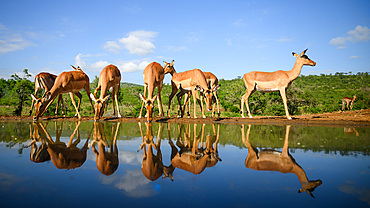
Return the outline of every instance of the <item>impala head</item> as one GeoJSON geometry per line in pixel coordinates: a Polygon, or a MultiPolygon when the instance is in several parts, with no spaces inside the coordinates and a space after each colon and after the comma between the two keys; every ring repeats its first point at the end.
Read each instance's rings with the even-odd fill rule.
{"type": "Polygon", "coordinates": [[[199,85],[197,85],[195,89],[196,90],[200,91],[204,97],[206,101],[206,107],[208,111],[211,111],[212,109],[212,101],[215,99],[213,95],[213,92],[216,92],[219,88],[220,87],[219,85],[215,86],[212,88],[208,87],[208,89],[205,89],[199,85]]]}
{"type": "Polygon", "coordinates": [[[40,116],[42,116],[42,115],[46,109],[49,103],[49,101],[51,98],[51,93],[47,91],[41,99],[36,97],[35,95],[31,94],[32,99],[35,100],[35,114],[33,118],[33,121],[37,121],[40,116]]]}
{"type": "Polygon", "coordinates": [[[300,189],[299,188],[298,193],[307,192],[311,197],[315,198],[313,194],[312,193],[316,188],[322,184],[322,182],[319,178],[319,180],[312,180],[307,182],[301,183],[302,185],[302,189],[300,189]]]}
{"type": "Polygon", "coordinates": [[[94,113],[95,111],[94,119],[95,121],[100,119],[103,115],[104,113],[104,109],[108,100],[109,100],[110,95],[107,95],[105,98],[101,99],[96,99],[94,95],[91,92],[90,94],[90,98],[95,102],[94,107],[94,113]]]}
{"type": "Polygon", "coordinates": [[[357,98],[355,94],[353,97],[353,101],[355,101],[356,97],[357,98]]]}
{"type": "Polygon", "coordinates": [[[71,66],[72,68],[77,71],[82,71],[82,70],[79,65],[77,68],[72,65],[71,66]]]}
{"type": "Polygon", "coordinates": [[[152,116],[154,104],[155,99],[156,101],[157,96],[156,94],[153,98],[149,99],[148,97],[148,99],[143,95],[141,93],[139,94],[141,99],[143,100],[145,108],[146,108],[147,112],[147,121],[150,122],[152,121],[152,116]]]}
{"type": "Polygon", "coordinates": [[[308,49],[305,50],[299,55],[293,52],[292,53],[294,57],[298,57],[297,58],[296,62],[299,62],[303,64],[304,65],[306,65],[315,66],[316,64],[317,63],[308,58],[307,54],[306,56],[305,54],[308,49]]]}
{"type": "Polygon", "coordinates": [[[164,61],[165,65],[164,68],[164,72],[165,74],[170,73],[171,75],[175,72],[174,65],[174,61],[173,59],[171,63],[169,63],[164,61]]]}

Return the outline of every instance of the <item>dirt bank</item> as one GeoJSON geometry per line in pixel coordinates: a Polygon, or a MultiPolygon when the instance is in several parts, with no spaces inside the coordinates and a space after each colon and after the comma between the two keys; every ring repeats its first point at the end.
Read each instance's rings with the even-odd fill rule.
{"type": "MultiPolygon", "coordinates": [[[[341,111],[330,113],[317,114],[303,115],[293,116],[293,120],[287,120],[285,116],[258,116],[251,118],[230,117],[212,118],[177,118],[174,116],[170,118],[165,118],[155,117],[153,121],[156,122],[183,123],[232,123],[239,124],[237,123],[260,124],[279,124],[283,125],[287,124],[310,125],[329,125],[352,126],[363,126],[367,127],[370,126],[370,108],[365,110],[347,111],[341,111]]],[[[0,116],[0,122],[23,121],[32,121],[32,117],[28,116],[16,117],[18,116],[0,116]]],[[[136,122],[141,121],[143,122],[147,119],[143,118],[141,119],[135,118],[130,118],[127,117],[123,118],[103,118],[102,120],[107,121],[136,122]]],[[[78,119],[74,117],[62,117],[48,116],[44,116],[39,119],[39,121],[48,120],[56,120],[73,121],[78,119]]],[[[85,121],[89,120],[93,120],[93,117],[83,117],[82,120],[85,121]]]]}

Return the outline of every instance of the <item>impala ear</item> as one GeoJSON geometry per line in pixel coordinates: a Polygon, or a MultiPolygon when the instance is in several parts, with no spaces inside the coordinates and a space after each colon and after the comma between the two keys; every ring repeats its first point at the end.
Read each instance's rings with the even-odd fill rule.
{"type": "Polygon", "coordinates": [[[298,57],[299,55],[294,52],[292,52],[292,54],[294,57],[298,57]]]}
{"type": "Polygon", "coordinates": [[[301,56],[305,55],[305,54],[308,49],[308,48],[304,50],[300,55],[301,56]]]}
{"type": "Polygon", "coordinates": [[[201,92],[204,92],[204,89],[199,85],[198,84],[195,88],[195,90],[197,90],[201,92]]]}
{"type": "Polygon", "coordinates": [[[103,100],[103,103],[107,102],[109,100],[110,96],[111,95],[107,95],[103,100]]]}
{"type": "Polygon", "coordinates": [[[145,102],[146,101],[146,97],[140,93],[139,94],[140,98],[145,102]]]}
{"type": "Polygon", "coordinates": [[[152,99],[153,104],[155,100],[156,100],[157,96],[156,94],[152,99]]]}
{"type": "Polygon", "coordinates": [[[44,97],[45,101],[47,101],[51,99],[51,93],[49,90],[47,93],[46,92],[44,97]]]}
{"type": "Polygon", "coordinates": [[[218,85],[213,88],[213,92],[216,92],[220,87],[220,85],[218,85]]]}
{"type": "Polygon", "coordinates": [[[90,92],[90,97],[95,103],[96,101],[96,100],[95,96],[91,93],[90,92]]]}
{"type": "Polygon", "coordinates": [[[36,101],[39,99],[35,96],[36,95],[31,94],[32,99],[36,101]]]}
{"type": "Polygon", "coordinates": [[[166,64],[164,65],[168,64],[166,61],[162,61],[166,64]]]}
{"type": "Polygon", "coordinates": [[[72,68],[76,70],[76,66],[75,68],[72,64],[71,66],[72,68]]]}
{"type": "Polygon", "coordinates": [[[174,64],[174,60],[172,60],[172,66],[174,64]]]}

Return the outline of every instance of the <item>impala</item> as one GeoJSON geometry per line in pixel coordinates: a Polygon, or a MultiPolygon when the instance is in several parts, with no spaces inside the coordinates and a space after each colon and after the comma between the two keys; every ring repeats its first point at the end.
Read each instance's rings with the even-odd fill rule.
{"type": "Polygon", "coordinates": [[[164,69],[159,63],[155,62],[150,63],[144,70],[143,74],[144,82],[144,94],[143,96],[140,92],[140,98],[141,98],[143,102],[141,108],[139,118],[143,117],[142,116],[142,112],[144,105],[147,111],[147,120],[149,123],[152,119],[152,116],[154,104],[154,100],[155,101],[157,97],[158,103],[159,112],[160,116],[164,117],[163,111],[163,107],[161,97],[161,92],[163,85],[163,80],[165,76],[165,71],[169,72],[170,71],[174,70],[174,59],[171,64],[164,61],[165,65],[164,69]],[[157,86],[158,91],[156,95],[154,96],[153,97],[154,90],[157,86]]]}
{"type": "Polygon", "coordinates": [[[200,91],[204,95],[208,111],[212,110],[212,93],[217,91],[218,87],[211,88],[207,84],[206,78],[201,70],[195,69],[179,73],[176,72],[175,69],[167,69],[164,73],[169,73],[173,76],[171,80],[172,90],[171,94],[169,97],[168,111],[167,113],[170,117],[170,107],[172,99],[179,90],[181,92],[176,95],[178,100],[179,106],[179,110],[182,118],[184,114],[181,104],[181,99],[183,95],[189,92],[193,95],[194,105],[194,118],[196,118],[196,101],[200,105],[202,112],[203,119],[205,118],[204,107],[203,109],[197,91],[200,91]]]}
{"type": "Polygon", "coordinates": [[[92,146],[92,149],[95,154],[96,158],[96,165],[98,170],[103,174],[108,176],[113,174],[117,169],[119,165],[118,153],[118,149],[116,141],[120,123],[117,124],[114,133],[114,125],[112,128],[112,136],[111,141],[113,142],[109,145],[107,142],[104,131],[104,127],[103,123],[98,122],[94,122],[94,131],[93,138],[94,138],[92,142],[90,142],[89,147],[92,146]],[[95,149],[95,142],[96,144],[97,142],[99,151],[95,149]],[[106,147],[108,151],[106,151],[106,147]],[[109,148],[110,145],[110,150],[109,148]]]}
{"type": "MultiPolygon", "coordinates": [[[[208,86],[212,88],[210,89],[216,89],[213,93],[212,99],[213,103],[212,112],[212,117],[216,116],[215,115],[215,110],[217,104],[217,106],[218,117],[220,117],[219,99],[217,94],[217,90],[218,90],[220,86],[218,84],[218,79],[213,73],[209,72],[203,72],[203,73],[205,76],[208,86]]],[[[184,110],[186,105],[188,108],[187,115],[190,116],[190,104],[189,99],[191,95],[190,91],[189,93],[185,94],[184,108],[184,110]]],[[[201,102],[203,105],[203,96],[201,96],[201,102]]]]}
{"type": "MultiPolygon", "coordinates": [[[[53,74],[45,72],[41,72],[35,76],[35,89],[34,96],[36,96],[40,89],[41,89],[45,90],[44,94],[50,90],[54,84],[55,80],[57,76],[53,74]]],[[[59,95],[58,97],[58,101],[56,106],[55,115],[57,115],[57,112],[59,103],[61,104],[62,108],[62,115],[64,115],[63,106],[63,102],[62,95],[59,95]]],[[[31,108],[29,112],[29,116],[31,116],[34,105],[34,99],[32,99],[31,108]]]]}
{"type": "Polygon", "coordinates": [[[353,104],[356,98],[357,98],[355,94],[353,97],[353,98],[348,97],[344,97],[342,100],[342,110],[344,111],[347,106],[348,111],[349,110],[352,110],[353,106],[353,104]],[[349,106],[350,104],[350,108],[349,106]]]}
{"type": "MultiPolygon", "coordinates": [[[[89,79],[87,75],[81,70],[76,71],[72,71],[66,72],[61,73],[56,79],[54,84],[52,88],[44,94],[44,96],[40,99],[33,95],[30,96],[36,101],[35,106],[35,114],[33,118],[34,121],[38,120],[39,117],[42,116],[45,111],[56,97],[61,94],[69,93],[73,104],[76,110],[76,113],[79,119],[81,119],[81,115],[80,115],[79,111],[82,95],[78,92],[84,88],[88,96],[90,95],[89,79]],[[78,108],[76,105],[73,94],[76,94],[79,98],[78,108]]],[[[94,109],[91,98],[89,97],[91,105],[94,109]]]]}
{"type": "Polygon", "coordinates": [[[182,138],[181,134],[184,128],[184,125],[181,125],[178,140],[175,144],[181,149],[178,150],[169,136],[169,143],[171,146],[171,163],[174,167],[179,168],[192,173],[196,175],[202,173],[206,167],[213,167],[218,161],[222,161],[218,155],[217,146],[219,139],[219,129],[216,136],[215,126],[213,126],[214,136],[208,135],[205,143],[205,147],[203,147],[203,142],[204,130],[205,124],[203,124],[201,130],[197,136],[196,132],[197,124],[194,124],[194,134],[193,143],[191,140],[190,124],[188,124],[184,137],[183,141],[180,139],[182,138]],[[201,145],[199,148],[199,143],[201,145]]]}
{"type": "Polygon", "coordinates": [[[77,147],[80,141],[80,137],[79,130],[80,121],[78,121],[74,131],[70,137],[68,144],[66,144],[60,140],[62,128],[62,125],[58,131],[56,124],[56,138],[54,142],[51,137],[42,124],[39,126],[46,135],[47,137],[46,141],[48,144],[47,150],[51,158],[52,163],[59,169],[67,169],[67,170],[76,168],[81,167],[86,160],[87,156],[88,142],[90,137],[91,131],[86,141],[82,148],[77,147]],[[74,137],[77,132],[77,139],[73,142],[74,137]]]}
{"type": "Polygon", "coordinates": [[[145,177],[152,181],[156,180],[163,175],[162,179],[168,177],[173,181],[173,174],[174,168],[172,165],[168,166],[163,165],[162,156],[160,145],[161,147],[161,139],[162,125],[160,122],[157,137],[155,145],[154,143],[152,129],[152,123],[145,123],[146,127],[146,135],[144,136],[140,122],[138,123],[142,138],[142,143],[140,146],[138,151],[143,150],[143,159],[141,168],[143,173],[145,177]],[[156,149],[156,153],[155,155],[152,148],[156,149]]]}
{"type": "Polygon", "coordinates": [[[244,74],[243,78],[247,91],[241,98],[241,115],[244,119],[244,102],[248,112],[248,117],[252,118],[249,107],[248,102],[249,96],[257,90],[262,92],[266,92],[279,91],[282,98],[286,113],[287,119],[291,120],[292,119],[289,114],[287,104],[286,91],[290,85],[299,75],[303,66],[304,65],[316,66],[315,62],[309,59],[307,55],[305,55],[307,48],[299,55],[293,52],[293,56],[297,58],[294,66],[292,70],[288,71],[283,71],[281,70],[273,72],[261,72],[255,71],[244,74]]]}
{"type": "Polygon", "coordinates": [[[103,115],[105,106],[109,98],[108,91],[110,89],[112,89],[113,100],[112,105],[113,103],[113,117],[117,116],[116,115],[116,108],[114,107],[117,107],[118,117],[122,117],[121,116],[119,109],[118,100],[118,95],[120,88],[121,75],[120,71],[116,66],[112,65],[109,65],[104,68],[100,74],[99,79],[98,85],[94,92],[94,96],[91,92],[90,97],[95,103],[94,107],[95,111],[94,120],[96,120],[100,119],[103,115]],[[100,96],[98,100],[97,98],[97,94],[99,89],[101,89],[100,96]]]}
{"type": "Polygon", "coordinates": [[[245,138],[244,128],[243,124],[241,129],[242,133],[242,140],[245,145],[248,149],[248,153],[247,157],[245,161],[245,166],[251,169],[261,171],[275,171],[283,173],[292,173],[296,175],[301,183],[302,189],[299,189],[298,193],[307,192],[310,196],[314,197],[312,193],[315,189],[322,184],[322,180],[309,180],[305,172],[302,167],[297,164],[295,160],[289,152],[288,149],[290,125],[286,125],[286,131],[284,145],[281,153],[277,151],[269,149],[259,151],[249,143],[249,137],[251,126],[252,125],[248,125],[247,133],[245,138]]]}

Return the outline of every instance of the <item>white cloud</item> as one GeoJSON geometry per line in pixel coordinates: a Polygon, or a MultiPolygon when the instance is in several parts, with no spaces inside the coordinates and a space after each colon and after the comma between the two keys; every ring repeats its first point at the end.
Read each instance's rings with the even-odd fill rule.
{"type": "Polygon", "coordinates": [[[133,72],[138,71],[146,69],[144,68],[150,63],[146,61],[137,62],[139,61],[129,61],[131,62],[126,62],[121,64],[120,63],[118,67],[121,71],[122,72],[133,72]]]}
{"type": "Polygon", "coordinates": [[[13,32],[0,23],[0,54],[3,54],[14,51],[21,50],[31,45],[32,45],[30,41],[25,40],[21,34],[14,32],[13,32]]]}
{"type": "Polygon", "coordinates": [[[127,36],[122,38],[117,41],[107,41],[104,46],[104,50],[105,49],[109,51],[118,53],[120,51],[118,50],[126,49],[128,50],[130,54],[135,54],[141,56],[149,55],[150,54],[154,52],[155,46],[152,42],[155,37],[156,37],[158,33],[157,32],[140,30],[141,31],[136,31],[130,32],[127,36]]]}
{"type": "Polygon", "coordinates": [[[246,26],[246,25],[243,20],[244,19],[239,19],[232,23],[232,26],[237,27],[242,27],[246,26]]]}
{"type": "Polygon", "coordinates": [[[114,41],[107,41],[104,46],[104,50],[105,49],[112,52],[118,53],[121,48],[121,46],[117,43],[114,41]]]}
{"type": "Polygon", "coordinates": [[[351,56],[350,59],[354,59],[359,58],[359,56],[351,56]]]}
{"type": "Polygon", "coordinates": [[[96,71],[100,72],[104,67],[110,64],[113,64],[117,66],[121,72],[122,73],[128,72],[132,72],[144,70],[147,65],[151,63],[149,62],[144,59],[140,60],[126,61],[118,61],[115,63],[108,63],[110,62],[104,60],[100,60],[96,62],[90,63],[86,63],[86,62],[85,58],[92,57],[96,56],[95,55],[87,54],[83,54],[79,53],[75,58],[75,67],[80,66],[84,72],[92,71],[96,71]]]}
{"type": "Polygon", "coordinates": [[[338,37],[331,39],[329,43],[332,45],[337,46],[339,47],[337,48],[344,48],[346,43],[349,42],[364,42],[370,40],[370,30],[368,27],[359,25],[353,30],[351,30],[347,32],[348,36],[338,37]]]}
{"type": "Polygon", "coordinates": [[[232,41],[229,37],[228,39],[225,39],[227,44],[227,45],[231,46],[232,45],[232,41]]]}

